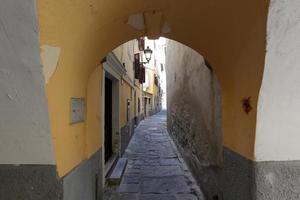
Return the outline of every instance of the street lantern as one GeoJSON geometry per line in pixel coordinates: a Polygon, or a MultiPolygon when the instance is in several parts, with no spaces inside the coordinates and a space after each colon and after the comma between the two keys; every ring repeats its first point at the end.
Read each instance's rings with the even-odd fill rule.
{"type": "Polygon", "coordinates": [[[149,63],[151,59],[153,51],[149,48],[149,46],[147,46],[147,47],[144,51],[145,57],[147,62],[145,63],[149,63]]]}

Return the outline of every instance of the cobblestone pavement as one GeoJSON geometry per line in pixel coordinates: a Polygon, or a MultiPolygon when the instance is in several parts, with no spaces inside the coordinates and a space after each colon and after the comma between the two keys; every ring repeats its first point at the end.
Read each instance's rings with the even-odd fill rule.
{"type": "Polygon", "coordinates": [[[197,200],[204,200],[203,196],[182,158],[177,151],[175,146],[166,130],[166,116],[164,111],[142,121],[135,131],[135,133],[128,147],[124,156],[128,158],[128,164],[120,186],[116,188],[107,188],[106,191],[110,191],[110,195],[105,199],[114,200],[197,200]]]}

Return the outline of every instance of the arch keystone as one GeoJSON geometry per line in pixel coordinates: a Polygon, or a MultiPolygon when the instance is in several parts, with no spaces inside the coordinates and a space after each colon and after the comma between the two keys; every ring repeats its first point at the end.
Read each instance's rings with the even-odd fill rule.
{"type": "Polygon", "coordinates": [[[163,15],[161,11],[152,11],[150,12],[146,12],[144,13],[146,28],[146,32],[149,39],[157,39],[160,37],[161,33],[162,23],[162,19],[163,15]]]}

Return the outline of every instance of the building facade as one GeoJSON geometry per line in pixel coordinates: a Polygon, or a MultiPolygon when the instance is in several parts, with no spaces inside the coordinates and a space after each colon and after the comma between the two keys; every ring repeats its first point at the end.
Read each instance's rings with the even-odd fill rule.
{"type": "MultiPolygon", "coordinates": [[[[145,56],[144,52],[145,48],[145,38],[139,38],[125,43],[115,49],[104,58],[102,62],[103,70],[103,77],[102,86],[104,90],[103,95],[102,102],[104,109],[104,148],[105,176],[107,176],[116,160],[123,155],[127,147],[134,132],[135,127],[146,117],[153,115],[161,110],[161,91],[157,70],[150,70],[145,66],[146,62],[143,61],[145,56]],[[148,82],[149,84],[145,87],[148,82]]],[[[152,52],[156,52],[154,48],[152,52]]]]}
{"type": "Polygon", "coordinates": [[[145,82],[143,85],[145,106],[147,106],[144,111],[148,114],[146,115],[151,115],[158,112],[163,109],[162,108],[162,104],[163,100],[165,97],[165,88],[161,86],[163,86],[165,78],[164,70],[165,64],[165,39],[155,40],[151,40],[147,39],[146,38],[145,43],[147,47],[153,50],[153,53],[152,58],[149,62],[145,64],[145,71],[146,69],[145,78],[145,82]],[[145,102],[148,101],[148,103],[145,102]]]}

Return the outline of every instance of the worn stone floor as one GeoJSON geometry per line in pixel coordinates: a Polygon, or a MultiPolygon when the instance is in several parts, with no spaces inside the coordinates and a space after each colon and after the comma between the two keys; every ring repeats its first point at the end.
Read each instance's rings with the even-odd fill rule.
{"type": "Polygon", "coordinates": [[[123,157],[128,157],[128,164],[120,186],[114,188],[110,187],[106,188],[106,192],[105,199],[108,200],[188,200],[204,200],[202,193],[191,174],[171,139],[166,130],[166,116],[165,112],[161,112],[146,119],[136,128],[135,133],[123,157]]]}

